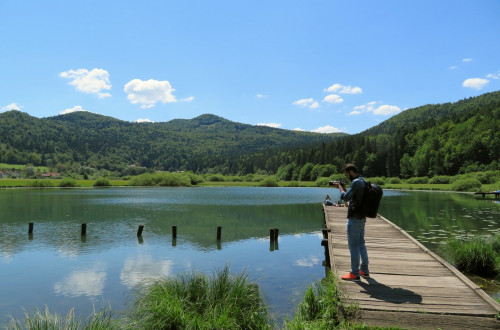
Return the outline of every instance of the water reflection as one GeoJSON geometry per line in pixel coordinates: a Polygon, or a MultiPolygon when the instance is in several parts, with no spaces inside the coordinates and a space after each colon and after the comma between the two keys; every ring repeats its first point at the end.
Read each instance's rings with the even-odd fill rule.
{"type": "Polygon", "coordinates": [[[320,261],[318,257],[316,256],[310,256],[307,258],[296,260],[294,264],[298,266],[305,267],[312,267],[315,265],[319,264],[320,261]]]}
{"type": "MultiPolygon", "coordinates": [[[[72,306],[85,317],[93,310],[88,298],[103,297],[115,310],[122,308],[130,289],[145,280],[195,270],[209,274],[229,263],[233,272],[240,272],[246,269],[252,280],[257,281],[274,314],[283,316],[292,311],[308,285],[324,276],[325,270],[321,265],[325,255],[321,246],[323,218],[320,204],[327,193],[336,200],[340,197],[330,189],[314,188],[239,188],[144,189],[125,189],[85,190],[0,190],[0,293],[0,314],[23,317],[22,308],[54,306],[54,311],[67,312],[67,306],[72,306]],[[269,236],[271,228],[279,228],[279,241],[272,241],[269,236]],[[33,236],[27,234],[29,221],[35,222],[33,236]],[[137,238],[138,224],[145,224],[143,235],[137,238]],[[172,226],[178,226],[177,239],[172,239],[172,226]],[[217,226],[222,226],[222,239],[217,241],[217,226]],[[81,223],[87,223],[86,236],[81,235],[81,223]]],[[[449,236],[500,232],[499,213],[500,205],[489,201],[477,200],[470,195],[442,193],[397,192],[385,191],[380,213],[413,235],[433,250],[449,236]]]]}
{"type": "Polygon", "coordinates": [[[107,275],[106,270],[106,265],[102,263],[98,263],[89,269],[76,270],[72,272],[61,281],[55,283],[54,288],[55,293],[73,297],[82,296],[93,297],[102,295],[107,275]]]}
{"type": "Polygon", "coordinates": [[[166,277],[172,274],[173,261],[169,260],[156,260],[152,255],[139,255],[141,256],[130,257],[125,260],[124,265],[121,271],[120,276],[121,283],[130,289],[147,280],[154,279],[162,277],[166,277]]]}

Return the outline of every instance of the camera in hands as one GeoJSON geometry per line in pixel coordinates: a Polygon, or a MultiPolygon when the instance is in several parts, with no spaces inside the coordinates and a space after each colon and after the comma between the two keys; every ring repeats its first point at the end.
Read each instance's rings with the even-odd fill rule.
{"type": "Polygon", "coordinates": [[[335,185],[333,184],[338,184],[344,187],[346,184],[347,183],[343,180],[339,180],[341,181],[330,181],[329,184],[331,186],[335,185]]]}

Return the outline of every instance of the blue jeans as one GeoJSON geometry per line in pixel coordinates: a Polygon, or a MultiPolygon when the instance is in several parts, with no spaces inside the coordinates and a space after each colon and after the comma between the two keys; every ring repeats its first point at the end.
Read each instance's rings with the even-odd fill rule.
{"type": "Polygon", "coordinates": [[[351,259],[351,271],[355,276],[359,276],[359,272],[360,268],[364,273],[369,274],[368,263],[369,265],[367,250],[365,245],[365,241],[364,236],[366,219],[348,218],[347,221],[347,236],[351,259]],[[361,267],[360,264],[360,259],[361,261],[361,267]]]}

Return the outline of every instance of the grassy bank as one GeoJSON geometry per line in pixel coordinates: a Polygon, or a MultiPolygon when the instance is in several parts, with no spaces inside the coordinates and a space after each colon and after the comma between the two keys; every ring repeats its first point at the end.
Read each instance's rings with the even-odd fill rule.
{"type": "Polygon", "coordinates": [[[77,319],[72,309],[66,317],[50,313],[47,308],[44,312],[25,313],[24,320],[12,320],[5,329],[141,329],[271,329],[273,325],[268,313],[268,309],[260,293],[257,285],[249,281],[245,272],[234,276],[227,267],[209,276],[194,272],[180,275],[176,277],[158,279],[139,286],[135,289],[133,301],[126,311],[120,313],[121,317],[113,319],[111,311],[106,308],[94,313],[84,320],[77,319]]]}
{"type": "Polygon", "coordinates": [[[114,314],[108,307],[94,312],[86,319],[76,319],[73,308],[66,316],[50,313],[47,307],[44,312],[36,311],[32,313],[26,312],[23,320],[12,319],[4,328],[9,330],[32,329],[161,329],[272,329],[276,328],[295,329],[392,329],[396,328],[372,328],[358,322],[359,310],[356,304],[347,303],[347,298],[331,273],[327,279],[316,282],[307,289],[301,302],[297,305],[293,319],[286,320],[283,325],[274,324],[269,315],[268,308],[260,293],[257,284],[250,282],[245,273],[232,275],[227,267],[209,276],[194,272],[180,275],[176,277],[158,279],[136,287],[134,298],[128,308],[123,312],[114,314]]]}
{"type": "MultiPolygon", "coordinates": [[[[96,178],[92,180],[78,179],[78,176],[70,177],[65,177],[61,179],[0,179],[0,187],[81,187],[104,186],[182,186],[227,187],[328,187],[328,182],[332,180],[345,180],[344,174],[335,174],[328,177],[321,177],[314,181],[281,181],[276,175],[252,174],[238,176],[215,174],[206,174],[200,175],[189,172],[156,172],[154,173],[146,173],[135,176],[129,176],[122,179],[96,178]]],[[[477,192],[490,192],[500,189],[500,171],[489,171],[464,174],[453,176],[418,177],[406,179],[378,177],[365,178],[371,182],[380,185],[385,189],[410,190],[477,192]]]]}
{"type": "MultiPolygon", "coordinates": [[[[62,181],[65,179],[0,179],[0,188],[27,187],[42,188],[57,187],[61,187],[61,182],[70,182],[69,187],[91,187],[95,186],[97,180],[84,180],[62,181]]],[[[109,180],[109,186],[129,186],[129,180],[109,180]]]]}

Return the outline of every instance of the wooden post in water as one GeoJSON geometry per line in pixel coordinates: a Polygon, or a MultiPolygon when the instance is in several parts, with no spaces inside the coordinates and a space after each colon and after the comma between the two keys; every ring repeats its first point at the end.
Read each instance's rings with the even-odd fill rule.
{"type": "Polygon", "coordinates": [[[29,222],[29,227],[28,234],[33,234],[33,230],[34,224],[33,222],[29,222]]]}
{"type": "Polygon", "coordinates": [[[279,229],[278,228],[274,228],[274,240],[277,241],[278,241],[279,231],[279,229]]]}
{"type": "Polygon", "coordinates": [[[139,238],[142,234],[144,227],[144,225],[140,224],[142,225],[139,225],[137,233],[137,235],[139,238]]]}
{"type": "Polygon", "coordinates": [[[175,226],[172,226],[172,239],[176,239],[177,237],[177,226],[173,225],[175,226]]]}
{"type": "Polygon", "coordinates": [[[273,228],[271,228],[270,231],[270,252],[273,252],[275,249],[275,241],[274,236],[275,238],[275,232],[274,234],[275,229],[273,228]]]}
{"type": "Polygon", "coordinates": [[[86,223],[82,223],[81,226],[81,235],[84,236],[86,235],[87,224],[86,223]]]}
{"type": "Polygon", "coordinates": [[[217,241],[220,241],[221,239],[221,226],[218,226],[217,229],[217,241]]]}

